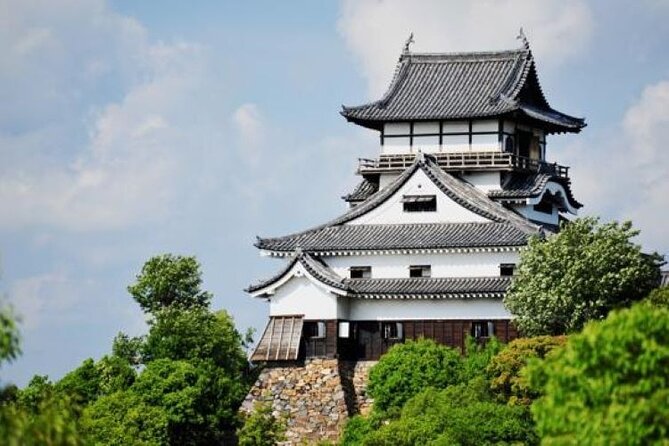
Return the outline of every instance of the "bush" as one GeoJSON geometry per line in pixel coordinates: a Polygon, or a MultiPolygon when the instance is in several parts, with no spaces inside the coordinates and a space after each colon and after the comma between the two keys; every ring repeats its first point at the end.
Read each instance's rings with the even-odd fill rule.
{"type": "Polygon", "coordinates": [[[612,312],[604,322],[588,324],[582,333],[571,336],[565,347],[542,361],[527,366],[532,385],[542,389],[544,395],[531,406],[542,441],[547,443],[572,444],[615,444],[635,445],[664,443],[669,436],[669,328],[669,310],[642,303],[626,310],[612,312]]]}
{"type": "Polygon", "coordinates": [[[427,388],[409,400],[402,410],[400,418],[392,421],[367,435],[360,444],[371,446],[450,445],[513,444],[537,444],[537,437],[533,430],[529,412],[526,407],[502,405],[494,402],[488,393],[486,381],[478,379],[441,390],[427,388]]]}
{"type": "Polygon", "coordinates": [[[643,298],[658,284],[660,276],[659,265],[662,259],[658,254],[648,255],[641,253],[640,247],[630,240],[638,234],[629,222],[602,224],[595,218],[583,218],[563,226],[560,233],[545,240],[533,238],[526,249],[522,251],[518,271],[504,300],[505,305],[515,317],[515,322],[523,336],[557,335],[579,331],[588,321],[603,319],[613,309],[626,307],[643,298]]]}
{"type": "Polygon", "coordinates": [[[459,382],[463,368],[460,354],[457,350],[437,344],[431,340],[422,339],[417,341],[411,341],[393,346],[370,371],[368,387],[368,391],[374,400],[374,411],[386,414],[390,416],[397,413],[406,401],[429,386],[440,389],[459,382]]]}
{"type": "Polygon", "coordinates": [[[554,349],[564,345],[567,339],[565,336],[541,336],[532,338],[519,338],[509,343],[502,351],[492,358],[487,368],[486,372],[490,380],[490,388],[499,395],[501,400],[512,405],[529,405],[539,394],[530,387],[526,377],[520,372],[531,358],[543,358],[554,349]]]}
{"type": "Polygon", "coordinates": [[[279,442],[285,440],[285,434],[286,427],[282,420],[277,419],[272,412],[272,408],[270,404],[257,404],[251,414],[246,417],[242,427],[237,431],[239,446],[274,446],[279,442]]]}
{"type": "Polygon", "coordinates": [[[652,305],[660,307],[669,308],[669,285],[664,287],[656,288],[650,293],[646,300],[646,301],[652,305]]]}
{"type": "Polygon", "coordinates": [[[487,368],[491,360],[503,350],[504,345],[494,337],[489,338],[485,344],[481,346],[472,336],[467,336],[465,343],[465,350],[466,354],[463,359],[463,366],[459,382],[465,383],[472,379],[485,376],[487,368]]]}

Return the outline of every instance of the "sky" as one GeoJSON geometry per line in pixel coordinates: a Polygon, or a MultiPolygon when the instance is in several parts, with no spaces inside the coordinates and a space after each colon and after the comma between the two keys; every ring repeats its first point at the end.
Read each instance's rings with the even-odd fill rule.
{"type": "Polygon", "coordinates": [[[588,126],[579,135],[555,135],[548,139],[548,159],[570,166],[575,196],[585,204],[581,215],[597,215],[606,220],[631,220],[641,232],[638,241],[646,250],[669,254],[669,149],[669,60],[667,56],[669,0],[614,1],[602,0],[483,0],[474,2],[416,0],[298,1],[181,1],[139,2],[132,0],[0,0],[0,187],[0,294],[20,314],[23,356],[0,369],[0,381],[24,385],[35,373],[57,379],[89,357],[98,358],[110,351],[112,339],[120,331],[136,336],[147,331],[144,317],[126,290],[147,259],[162,252],[197,256],[203,268],[204,287],[214,293],[213,307],[229,310],[240,329],[265,327],[268,304],[245,295],[243,288],[281,268],[280,260],[261,258],[253,245],[256,235],[277,236],[317,225],[344,211],[346,205],[339,197],[355,186],[357,157],[373,157],[379,152],[377,133],[348,123],[338,114],[342,104],[355,105],[380,97],[386,89],[405,39],[414,31],[413,50],[438,52],[516,48],[519,27],[523,27],[536,58],[542,88],[553,108],[587,119],[588,126]]]}

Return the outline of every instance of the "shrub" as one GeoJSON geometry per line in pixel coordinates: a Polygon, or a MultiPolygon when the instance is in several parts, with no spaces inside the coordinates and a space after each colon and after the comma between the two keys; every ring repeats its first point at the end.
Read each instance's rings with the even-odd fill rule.
{"type": "Polygon", "coordinates": [[[612,312],[604,322],[588,324],[582,333],[571,336],[564,348],[540,362],[532,363],[527,367],[531,384],[542,389],[544,395],[531,406],[542,441],[547,443],[572,444],[617,444],[634,445],[664,443],[669,436],[669,317],[669,310],[642,303],[626,310],[612,312]]]}
{"type": "Polygon", "coordinates": [[[459,382],[463,368],[460,354],[457,350],[437,344],[431,340],[422,339],[417,341],[411,341],[393,346],[370,371],[369,377],[368,392],[374,399],[374,411],[391,415],[396,414],[407,400],[429,386],[436,388],[444,388],[451,384],[459,382]]]}
{"type": "Polygon", "coordinates": [[[474,337],[468,336],[465,342],[465,350],[466,354],[463,359],[463,366],[460,381],[464,383],[472,379],[485,376],[487,368],[490,362],[505,346],[494,337],[489,338],[487,342],[483,345],[478,344],[474,337]]]}
{"type": "Polygon", "coordinates": [[[402,410],[400,418],[392,421],[367,435],[360,444],[369,446],[396,445],[400,446],[419,445],[469,445],[492,444],[536,444],[537,438],[533,430],[529,412],[526,407],[501,405],[491,400],[485,380],[479,378],[464,384],[455,385],[441,390],[427,388],[409,400],[402,410]]]}
{"type": "Polygon", "coordinates": [[[276,418],[272,412],[272,408],[270,404],[257,404],[251,414],[246,417],[241,428],[237,431],[239,446],[272,446],[285,439],[285,432],[286,428],[283,421],[276,418]]]}
{"type": "Polygon", "coordinates": [[[651,292],[647,298],[647,302],[655,306],[669,308],[669,285],[664,287],[660,287],[653,290],[651,292]]]}
{"type": "Polygon", "coordinates": [[[501,397],[501,400],[512,405],[518,404],[529,405],[538,396],[537,392],[530,387],[526,377],[520,372],[531,358],[543,358],[556,347],[563,346],[568,338],[564,336],[541,336],[532,338],[519,338],[509,343],[504,349],[491,359],[486,371],[490,379],[490,388],[501,397]]]}

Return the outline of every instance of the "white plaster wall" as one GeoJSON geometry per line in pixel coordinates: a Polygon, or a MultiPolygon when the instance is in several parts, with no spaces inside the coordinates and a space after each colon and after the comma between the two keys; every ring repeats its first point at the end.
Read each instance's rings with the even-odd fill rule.
{"type": "Polygon", "coordinates": [[[443,144],[441,150],[443,152],[451,153],[464,152],[469,152],[469,139],[468,135],[444,135],[442,140],[443,144]]]}
{"type": "Polygon", "coordinates": [[[412,151],[416,153],[419,151],[426,153],[434,153],[440,151],[439,136],[429,136],[415,135],[413,139],[413,144],[412,151]]]}
{"type": "Polygon", "coordinates": [[[339,276],[348,277],[350,266],[372,266],[372,278],[404,278],[409,277],[409,265],[431,265],[431,277],[468,277],[499,276],[499,264],[504,263],[519,263],[519,252],[511,252],[448,253],[434,254],[376,255],[326,257],[322,258],[339,276]]]}
{"type": "Polygon", "coordinates": [[[473,135],[472,140],[471,151],[478,152],[483,152],[500,151],[500,145],[497,134],[492,135],[473,135]]]}
{"type": "Polygon", "coordinates": [[[414,135],[428,134],[432,134],[439,133],[439,121],[427,121],[425,122],[414,122],[414,135]]]}
{"type": "Polygon", "coordinates": [[[505,319],[510,319],[511,315],[505,308],[501,299],[437,299],[415,300],[391,300],[351,299],[349,320],[384,320],[407,319],[411,320],[426,319],[482,319],[486,320],[505,319]]]}
{"type": "Polygon", "coordinates": [[[379,175],[379,189],[383,189],[400,175],[399,173],[384,173],[379,175]]]}
{"type": "Polygon", "coordinates": [[[408,135],[410,132],[410,124],[407,122],[397,122],[395,123],[388,123],[384,124],[384,134],[389,135],[408,135]]]}
{"type": "Polygon", "coordinates": [[[449,198],[419,169],[397,192],[384,203],[373,210],[349,222],[348,224],[378,224],[401,223],[423,223],[446,222],[484,222],[488,220],[464,208],[449,198]],[[403,212],[402,195],[437,195],[437,212],[403,212]]]}
{"type": "Polygon", "coordinates": [[[382,147],[382,154],[400,154],[411,153],[410,138],[408,137],[397,137],[393,138],[384,138],[384,143],[382,147]]]}
{"type": "Polygon", "coordinates": [[[478,188],[486,193],[491,190],[496,190],[500,188],[501,184],[501,173],[498,171],[494,172],[475,172],[469,173],[465,172],[463,179],[472,184],[478,188]]]}
{"type": "Polygon", "coordinates": [[[283,315],[304,315],[304,319],[333,319],[346,316],[339,313],[345,309],[339,309],[337,303],[338,297],[326,291],[322,288],[316,285],[307,278],[303,277],[294,277],[277,289],[274,295],[270,296],[270,316],[283,315]]]}
{"type": "Polygon", "coordinates": [[[540,222],[545,223],[557,225],[559,222],[559,214],[556,208],[554,206],[551,214],[544,213],[535,211],[533,208],[533,205],[517,205],[513,207],[524,216],[529,219],[540,222]]]}

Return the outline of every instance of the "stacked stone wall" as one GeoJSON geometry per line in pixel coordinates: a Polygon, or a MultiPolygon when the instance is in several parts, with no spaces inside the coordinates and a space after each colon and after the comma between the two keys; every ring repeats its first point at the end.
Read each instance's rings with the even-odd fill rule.
{"type": "Polygon", "coordinates": [[[250,412],[258,402],[272,405],[274,416],[285,419],[287,427],[287,444],[311,444],[323,440],[336,441],[349,417],[358,413],[365,414],[369,412],[372,402],[366,392],[369,370],[375,361],[354,362],[340,361],[336,359],[311,359],[301,363],[296,363],[268,366],[264,368],[242,405],[241,411],[250,412]]]}

